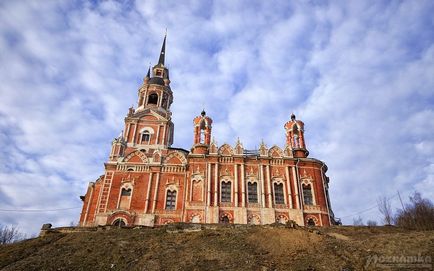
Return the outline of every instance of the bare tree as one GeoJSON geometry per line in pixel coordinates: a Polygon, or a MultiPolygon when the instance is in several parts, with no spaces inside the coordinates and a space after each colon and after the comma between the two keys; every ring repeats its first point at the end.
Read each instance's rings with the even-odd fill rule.
{"type": "Polygon", "coordinates": [[[434,230],[434,204],[428,199],[422,198],[420,193],[414,191],[414,194],[409,197],[411,203],[406,205],[404,210],[398,210],[395,220],[396,225],[406,228],[422,230],[434,230]]]}
{"type": "Polygon", "coordinates": [[[377,222],[373,220],[368,220],[367,222],[367,226],[377,226],[377,222]]]}
{"type": "Polygon", "coordinates": [[[390,202],[387,198],[388,197],[380,197],[377,199],[377,203],[379,210],[383,217],[382,218],[385,225],[392,225],[393,219],[392,208],[390,202]]]}
{"type": "Polygon", "coordinates": [[[356,226],[364,226],[363,220],[360,216],[356,218],[353,218],[353,225],[356,226]]]}
{"type": "Polygon", "coordinates": [[[0,225],[0,244],[6,244],[15,242],[21,240],[25,237],[19,230],[17,226],[13,225],[10,226],[6,226],[0,225]]]}

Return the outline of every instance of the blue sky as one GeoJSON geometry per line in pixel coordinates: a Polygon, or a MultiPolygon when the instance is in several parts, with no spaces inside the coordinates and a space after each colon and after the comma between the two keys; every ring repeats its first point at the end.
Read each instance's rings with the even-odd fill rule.
{"type": "MultiPolygon", "coordinates": [[[[434,1],[412,1],[91,1],[0,1],[0,210],[46,210],[79,207],[71,210],[38,212],[0,211],[0,223],[17,224],[26,233],[36,233],[43,223],[52,222],[56,227],[78,222],[81,204],[79,196],[84,194],[88,183],[103,173],[103,164],[107,159],[112,139],[121,132],[128,107],[136,103],[137,91],[150,64],[157,61],[164,33],[168,29],[166,62],[170,70],[174,100],[172,107],[175,130],[175,147],[191,148],[192,142],[192,120],[204,107],[213,120],[213,135],[218,143],[234,144],[238,136],[246,148],[255,149],[264,140],[269,147],[275,144],[284,147],[284,125],[293,111],[306,125],[306,139],[310,156],[325,161],[329,167],[331,201],[336,217],[343,217],[344,223],[352,223],[354,213],[375,206],[378,196],[389,196],[394,209],[400,206],[396,194],[399,189],[404,200],[416,189],[425,197],[434,199],[434,12],[434,1]]],[[[380,220],[376,207],[360,215],[365,219],[380,220]]]]}

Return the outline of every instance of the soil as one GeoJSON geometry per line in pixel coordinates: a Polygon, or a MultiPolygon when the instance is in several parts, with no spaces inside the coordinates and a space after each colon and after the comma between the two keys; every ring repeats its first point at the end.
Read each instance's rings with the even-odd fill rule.
{"type": "Polygon", "coordinates": [[[323,228],[285,227],[276,225],[272,226],[219,226],[209,227],[180,224],[154,228],[104,228],[87,232],[78,232],[64,233],[54,230],[41,237],[22,241],[17,243],[0,246],[0,270],[7,270],[222,270],[377,270],[432,270],[432,263],[428,263],[425,269],[396,265],[389,269],[374,264],[373,258],[392,256],[429,256],[434,260],[434,231],[410,231],[395,227],[354,227],[342,226],[323,228]]]}

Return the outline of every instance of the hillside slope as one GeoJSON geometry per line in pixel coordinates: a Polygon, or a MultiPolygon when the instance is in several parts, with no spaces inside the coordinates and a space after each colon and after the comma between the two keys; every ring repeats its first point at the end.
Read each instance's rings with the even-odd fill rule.
{"type": "Polygon", "coordinates": [[[387,256],[434,256],[434,231],[406,231],[402,229],[391,227],[335,227],[318,229],[292,228],[273,226],[215,226],[185,225],[181,224],[152,229],[148,228],[127,229],[123,228],[104,228],[90,232],[50,233],[44,236],[14,244],[0,246],[0,270],[379,270],[372,262],[372,257],[387,256]],[[372,264],[365,266],[369,258],[372,264]]]}

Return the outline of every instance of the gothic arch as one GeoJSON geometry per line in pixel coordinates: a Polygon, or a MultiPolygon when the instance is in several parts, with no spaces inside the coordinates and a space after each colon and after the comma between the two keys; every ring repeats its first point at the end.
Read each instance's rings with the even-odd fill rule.
{"type": "Polygon", "coordinates": [[[224,144],[219,148],[218,153],[219,155],[226,156],[232,156],[234,154],[234,150],[233,149],[230,145],[226,144],[224,144]]]}
{"type": "Polygon", "coordinates": [[[292,131],[298,130],[303,131],[303,126],[301,125],[300,124],[297,120],[296,122],[292,123],[291,127],[290,125],[290,130],[294,130],[292,131]]]}
{"type": "Polygon", "coordinates": [[[199,123],[199,128],[201,129],[205,129],[210,126],[209,123],[208,119],[205,117],[201,119],[199,123]]]}
{"type": "Polygon", "coordinates": [[[170,164],[180,164],[185,165],[187,164],[187,160],[184,154],[181,153],[177,151],[174,151],[170,153],[165,157],[164,162],[165,165],[170,164]],[[176,162],[176,160],[179,160],[179,162],[176,162]]]}
{"type": "Polygon", "coordinates": [[[132,152],[126,156],[123,160],[123,162],[129,162],[132,158],[136,156],[140,158],[142,163],[148,163],[148,159],[144,153],[141,151],[137,150],[133,152],[132,152]]]}
{"type": "Polygon", "coordinates": [[[275,145],[276,146],[274,146],[268,150],[268,156],[272,157],[276,157],[280,158],[283,157],[283,152],[281,148],[275,145]]]}

